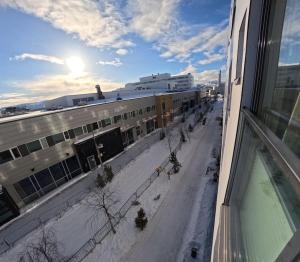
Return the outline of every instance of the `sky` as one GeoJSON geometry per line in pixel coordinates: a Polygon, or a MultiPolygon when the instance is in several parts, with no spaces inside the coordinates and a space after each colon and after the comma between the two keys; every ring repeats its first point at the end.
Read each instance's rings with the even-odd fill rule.
{"type": "Polygon", "coordinates": [[[123,87],[126,83],[138,81],[140,77],[158,73],[170,73],[174,75],[182,73],[193,73],[196,83],[202,83],[217,79],[219,70],[224,69],[226,61],[226,51],[230,6],[230,0],[71,0],[49,1],[33,0],[0,0],[0,107],[45,100],[64,95],[91,92],[95,92],[95,85],[100,84],[103,92],[123,87]]]}

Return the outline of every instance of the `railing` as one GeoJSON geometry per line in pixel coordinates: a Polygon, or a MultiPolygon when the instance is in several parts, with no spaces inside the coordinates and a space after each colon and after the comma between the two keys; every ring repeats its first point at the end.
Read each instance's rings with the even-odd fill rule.
{"type": "MultiPolygon", "coordinates": [[[[109,222],[106,222],[94,235],[91,239],[90,239],[72,256],[64,261],[73,262],[82,261],[96,246],[98,244],[102,242],[106,236],[110,233],[111,229],[109,222]]],[[[126,214],[132,206],[134,201],[136,201],[150,186],[156,179],[158,176],[158,172],[154,171],[147,180],[142,183],[137,189],[127,200],[121,207],[115,215],[113,221],[113,225],[116,226],[126,214]]],[[[163,170],[169,163],[169,157],[161,164],[163,170]]],[[[176,152],[181,149],[182,143],[181,140],[175,148],[176,152]]]]}

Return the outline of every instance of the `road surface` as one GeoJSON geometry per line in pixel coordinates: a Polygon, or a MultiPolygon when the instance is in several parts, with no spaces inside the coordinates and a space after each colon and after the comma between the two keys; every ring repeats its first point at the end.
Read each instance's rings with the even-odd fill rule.
{"type": "Polygon", "coordinates": [[[196,129],[191,135],[199,138],[193,146],[189,157],[182,163],[182,167],[180,173],[181,178],[170,190],[166,196],[154,217],[149,221],[147,226],[143,233],[131,249],[121,260],[125,262],[172,262],[176,261],[178,253],[181,248],[183,238],[189,222],[195,197],[199,189],[202,185],[201,180],[211,159],[211,153],[216,141],[217,136],[220,136],[220,129],[215,118],[221,115],[222,103],[218,102],[214,105],[215,109],[212,112],[208,113],[207,118],[206,125],[196,129]]]}

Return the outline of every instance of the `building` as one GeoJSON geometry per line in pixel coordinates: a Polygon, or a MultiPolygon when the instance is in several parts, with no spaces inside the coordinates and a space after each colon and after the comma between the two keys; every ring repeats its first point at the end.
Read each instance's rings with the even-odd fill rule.
{"type": "Polygon", "coordinates": [[[108,160],[121,152],[129,145],[158,128],[163,127],[176,116],[199,104],[200,98],[200,93],[196,91],[187,91],[157,95],[152,95],[136,98],[129,98],[118,101],[108,102],[103,101],[97,104],[73,107],[54,111],[34,112],[23,115],[0,119],[0,183],[2,187],[2,194],[0,194],[0,224],[4,223],[13,216],[18,214],[20,208],[43,196],[82,173],[87,172],[100,162],[95,144],[102,145],[102,161],[108,160]]]}
{"type": "Polygon", "coordinates": [[[157,75],[153,75],[144,77],[141,77],[139,82],[133,83],[129,83],[125,85],[125,89],[134,90],[166,90],[171,91],[186,90],[192,88],[194,84],[194,80],[192,74],[189,73],[185,75],[180,75],[172,76],[168,73],[159,74],[159,72],[157,75]]]}
{"type": "Polygon", "coordinates": [[[296,0],[278,1],[232,0],[229,36],[226,86],[225,91],[221,161],[213,240],[212,261],[300,261],[300,117],[300,68],[299,64],[300,58],[299,46],[300,34],[299,28],[300,18],[300,2],[296,0]]]}

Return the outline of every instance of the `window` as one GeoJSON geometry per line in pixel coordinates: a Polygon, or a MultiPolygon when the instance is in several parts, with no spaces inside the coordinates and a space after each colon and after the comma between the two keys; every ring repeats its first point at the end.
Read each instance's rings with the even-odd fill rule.
{"type": "Polygon", "coordinates": [[[38,183],[42,189],[44,193],[46,193],[52,190],[56,187],[52,177],[48,169],[45,169],[35,174],[34,176],[36,179],[38,183]]]}
{"type": "Polygon", "coordinates": [[[27,147],[29,152],[31,152],[31,153],[39,150],[42,149],[41,145],[39,140],[34,140],[36,141],[33,141],[29,143],[27,143],[27,147]]]}
{"type": "Polygon", "coordinates": [[[68,180],[64,171],[63,167],[61,163],[59,163],[54,165],[50,167],[49,166],[50,173],[51,171],[52,176],[56,182],[57,185],[60,185],[68,181],[68,180]]]}
{"type": "Polygon", "coordinates": [[[101,120],[102,127],[107,127],[105,126],[111,125],[111,119],[110,118],[106,118],[108,119],[101,120]]]}
{"type": "Polygon", "coordinates": [[[18,158],[22,156],[21,155],[17,147],[16,148],[12,148],[11,150],[14,156],[14,158],[18,158]]]}
{"type": "Polygon", "coordinates": [[[14,186],[16,190],[22,199],[26,198],[26,197],[31,195],[35,193],[36,193],[36,191],[30,179],[28,178],[26,178],[14,184],[14,186]]]}
{"type": "Polygon", "coordinates": [[[22,157],[27,156],[25,155],[29,155],[29,152],[26,145],[24,144],[19,146],[18,147],[20,154],[21,152],[22,157]]]}
{"type": "Polygon", "coordinates": [[[65,141],[65,139],[63,133],[59,133],[51,136],[46,137],[47,142],[49,146],[49,147],[54,146],[54,145],[63,141],[65,141]]]}
{"type": "Polygon", "coordinates": [[[135,111],[132,111],[130,114],[131,117],[135,117],[135,111]]]}
{"type": "Polygon", "coordinates": [[[155,111],[156,108],[154,104],[151,109],[153,110],[151,111],[155,111]]]}
{"type": "Polygon", "coordinates": [[[86,126],[81,127],[83,128],[83,133],[87,133],[88,131],[86,126]]]}
{"type": "Polygon", "coordinates": [[[79,136],[83,134],[83,132],[82,127],[78,127],[74,129],[73,129],[75,136],[79,136]]]}
{"type": "Polygon", "coordinates": [[[165,111],[166,107],[165,106],[165,102],[163,102],[162,105],[162,110],[165,111]]]}
{"type": "MultiPolygon", "coordinates": [[[[242,66],[243,57],[244,51],[244,42],[245,20],[246,14],[245,14],[242,21],[239,32],[238,48],[237,52],[237,56],[236,73],[236,80],[238,80],[240,81],[242,66]]],[[[239,81],[238,83],[240,83],[239,81]]]]}
{"type": "Polygon", "coordinates": [[[151,107],[147,107],[146,110],[146,112],[150,112],[151,111],[151,107]]]}
{"type": "Polygon", "coordinates": [[[89,133],[93,131],[93,129],[92,124],[88,124],[86,127],[87,129],[88,134],[89,133]]]}
{"type": "Polygon", "coordinates": [[[116,115],[118,116],[114,116],[114,123],[118,123],[121,119],[121,115],[116,115]]]}
{"type": "Polygon", "coordinates": [[[73,129],[69,130],[68,131],[68,132],[70,139],[74,139],[75,138],[75,134],[73,129]]]}
{"type": "Polygon", "coordinates": [[[64,134],[66,140],[70,138],[68,131],[65,131],[64,134]]]}
{"type": "Polygon", "coordinates": [[[72,177],[74,177],[80,174],[81,173],[81,169],[77,159],[76,156],[72,156],[74,157],[71,157],[65,160],[66,163],[69,171],[72,177]]]}
{"type": "Polygon", "coordinates": [[[139,109],[139,115],[142,115],[143,114],[143,110],[141,109],[139,109]]]}
{"type": "Polygon", "coordinates": [[[294,33],[294,28],[298,28],[299,22],[299,14],[300,2],[296,0],[289,0],[282,2],[276,0],[271,9],[271,21],[268,32],[263,73],[262,86],[263,93],[260,96],[261,100],[259,104],[259,115],[261,119],[290,149],[296,156],[300,157],[300,63],[300,54],[299,50],[300,34],[294,33]]]}
{"type": "Polygon", "coordinates": [[[231,229],[237,244],[232,246],[235,253],[240,254],[240,261],[275,261],[280,253],[300,227],[300,210],[299,206],[300,202],[298,186],[283,170],[279,167],[277,158],[273,156],[263,142],[256,134],[250,125],[246,121],[242,136],[242,140],[238,158],[237,166],[234,172],[234,182],[232,191],[230,196],[231,224],[231,229]]]}
{"type": "Polygon", "coordinates": [[[99,129],[98,124],[99,123],[95,122],[93,123],[92,124],[93,130],[95,130],[99,129]]]}
{"type": "Polygon", "coordinates": [[[5,151],[0,152],[0,164],[2,164],[9,161],[13,160],[13,158],[10,151],[9,150],[5,150],[5,151]]]}
{"type": "Polygon", "coordinates": [[[141,133],[140,126],[136,126],[136,133],[138,137],[141,133]]]}
{"type": "Polygon", "coordinates": [[[127,113],[124,113],[123,115],[123,119],[126,120],[127,120],[128,116],[127,118],[127,113]]]}

